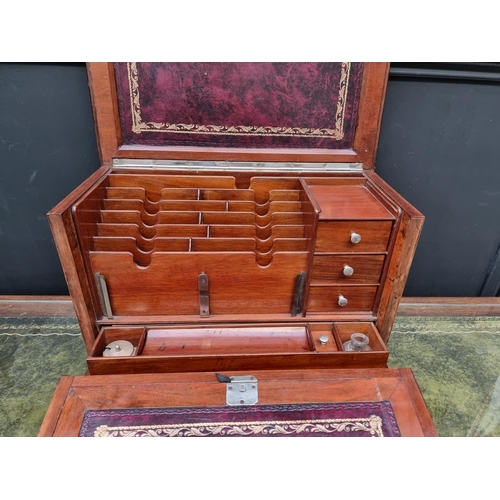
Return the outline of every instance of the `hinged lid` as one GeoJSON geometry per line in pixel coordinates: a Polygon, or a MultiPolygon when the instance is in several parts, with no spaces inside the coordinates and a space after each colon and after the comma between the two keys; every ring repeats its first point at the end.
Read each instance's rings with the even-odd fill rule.
{"type": "Polygon", "coordinates": [[[101,161],[106,164],[128,160],[199,160],[242,162],[276,162],[341,164],[362,164],[364,169],[372,169],[374,165],[388,73],[389,63],[89,63],[88,69],[101,161]]]}

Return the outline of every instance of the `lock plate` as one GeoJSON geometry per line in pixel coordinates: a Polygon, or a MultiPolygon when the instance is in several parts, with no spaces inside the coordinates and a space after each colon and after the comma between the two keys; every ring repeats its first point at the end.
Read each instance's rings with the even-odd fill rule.
{"type": "Polygon", "coordinates": [[[230,376],[231,382],[226,384],[226,404],[232,406],[240,406],[255,405],[258,401],[258,386],[257,379],[253,376],[230,376]]]}

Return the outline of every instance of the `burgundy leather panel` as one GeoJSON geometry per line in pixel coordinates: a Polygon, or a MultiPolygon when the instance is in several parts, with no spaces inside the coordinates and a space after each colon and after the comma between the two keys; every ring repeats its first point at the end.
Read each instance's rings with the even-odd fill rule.
{"type": "Polygon", "coordinates": [[[325,403],[275,405],[201,407],[124,409],[108,410],[86,410],[79,437],[228,437],[232,436],[247,437],[267,436],[272,437],[302,436],[309,437],[390,437],[396,437],[401,435],[389,400],[371,402],[325,403]]]}
{"type": "Polygon", "coordinates": [[[343,149],[352,147],[356,122],[363,67],[363,63],[114,63],[123,139],[124,144],[239,147],[281,147],[343,149]]]}

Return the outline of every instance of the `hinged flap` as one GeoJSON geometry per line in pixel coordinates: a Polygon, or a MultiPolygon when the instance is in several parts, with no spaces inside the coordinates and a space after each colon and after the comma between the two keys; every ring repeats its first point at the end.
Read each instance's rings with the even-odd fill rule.
{"type": "Polygon", "coordinates": [[[113,158],[183,159],[202,160],[324,162],[363,163],[364,168],[373,168],[389,65],[385,63],[143,63],[89,63],[89,77],[102,161],[110,164],[113,158]]]}

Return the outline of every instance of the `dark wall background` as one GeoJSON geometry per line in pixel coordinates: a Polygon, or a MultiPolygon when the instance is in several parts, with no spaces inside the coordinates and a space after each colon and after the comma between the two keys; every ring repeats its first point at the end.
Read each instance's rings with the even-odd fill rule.
{"type": "Polygon", "coordinates": [[[405,296],[464,296],[497,295],[500,281],[498,251],[500,242],[500,64],[466,64],[402,65],[392,65],[380,138],[376,171],[381,176],[427,217],[405,291],[405,296]]]}
{"type": "MultiPolygon", "coordinates": [[[[376,172],[426,215],[426,222],[405,291],[405,296],[464,296],[497,295],[500,282],[500,70],[499,64],[400,64],[392,64],[380,139],[376,172]]],[[[99,163],[85,67],[84,63],[64,64],[22,64],[0,63],[0,295],[50,295],[67,294],[67,289],[45,214],[72,190],[99,167],[99,163]]]]}
{"type": "Polygon", "coordinates": [[[0,64],[0,295],[55,295],[68,293],[61,267],[45,214],[100,166],[99,164],[85,64],[15,64],[0,64]]]}

